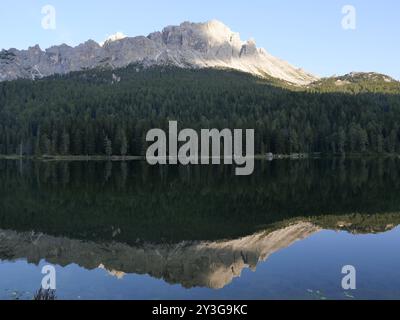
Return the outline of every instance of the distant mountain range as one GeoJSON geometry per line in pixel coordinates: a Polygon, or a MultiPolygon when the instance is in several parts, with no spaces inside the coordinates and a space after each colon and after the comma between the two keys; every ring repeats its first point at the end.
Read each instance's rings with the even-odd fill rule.
{"type": "Polygon", "coordinates": [[[64,74],[74,71],[78,71],[100,67],[111,68],[121,68],[133,63],[140,63],[146,66],[161,65],[171,65],[186,68],[224,68],[238,70],[262,77],[270,77],[277,78],[296,85],[306,85],[317,80],[316,76],[292,66],[288,63],[272,56],[263,49],[257,48],[254,40],[242,41],[238,33],[234,33],[225,25],[218,21],[214,20],[204,23],[195,23],[185,22],[178,26],[171,26],[164,28],[162,32],[154,32],[147,36],[127,37],[120,33],[110,37],[102,45],[90,39],[74,48],[65,44],[54,46],[43,51],[38,45],[22,51],[16,49],[2,50],[0,54],[0,81],[13,80],[21,78],[36,79],[55,74],[64,74]]]}

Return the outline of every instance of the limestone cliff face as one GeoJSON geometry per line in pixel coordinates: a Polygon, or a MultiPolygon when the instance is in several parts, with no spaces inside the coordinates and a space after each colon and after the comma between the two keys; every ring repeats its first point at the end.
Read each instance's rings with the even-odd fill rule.
{"type": "Polygon", "coordinates": [[[0,259],[13,260],[24,258],[31,263],[38,263],[43,259],[53,264],[64,266],[74,263],[88,269],[102,268],[108,270],[113,276],[122,277],[125,273],[148,274],[153,277],[162,279],[173,284],[180,284],[186,288],[195,287],[222,288],[231,282],[235,277],[239,277],[245,268],[255,269],[258,263],[267,259],[271,254],[289,246],[298,240],[303,239],[321,230],[313,224],[300,222],[282,229],[268,233],[262,232],[239,239],[214,242],[184,242],[177,244],[141,244],[134,247],[119,243],[102,244],[64,238],[58,238],[42,234],[32,233],[20,233],[4,230],[0,232],[0,259]]]}
{"type": "Polygon", "coordinates": [[[101,45],[94,41],[90,40],[74,48],[66,45],[55,46],[43,51],[37,46],[21,51],[14,49],[0,51],[0,81],[22,78],[35,79],[55,74],[61,74],[99,67],[121,68],[132,63],[141,63],[146,66],[167,64],[185,68],[201,68],[206,67],[234,69],[260,76],[271,76],[298,85],[305,85],[317,80],[315,76],[296,68],[258,48],[253,40],[243,42],[238,33],[233,32],[221,22],[215,20],[205,23],[195,23],[185,22],[178,26],[168,26],[161,32],[156,32],[146,36],[132,37],[111,37],[101,45]]]}

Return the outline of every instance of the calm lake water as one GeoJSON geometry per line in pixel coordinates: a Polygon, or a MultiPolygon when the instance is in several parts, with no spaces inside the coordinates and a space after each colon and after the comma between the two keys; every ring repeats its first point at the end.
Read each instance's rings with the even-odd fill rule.
{"type": "Polygon", "coordinates": [[[57,299],[366,299],[400,299],[400,160],[392,159],[338,159],[258,161],[253,176],[238,177],[231,166],[151,167],[143,162],[66,162],[0,161],[0,299],[31,299],[42,283],[42,267],[49,264],[56,268],[57,299]],[[342,290],[342,268],[351,264],[357,271],[357,290],[347,291],[342,290]]]}

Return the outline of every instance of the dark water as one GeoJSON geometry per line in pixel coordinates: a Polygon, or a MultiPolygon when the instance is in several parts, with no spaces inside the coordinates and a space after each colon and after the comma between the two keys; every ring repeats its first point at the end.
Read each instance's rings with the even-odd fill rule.
{"type": "Polygon", "coordinates": [[[317,160],[257,162],[255,173],[248,177],[235,177],[233,167],[225,166],[167,167],[151,167],[141,162],[64,162],[0,161],[0,299],[31,299],[41,285],[43,265],[52,264],[56,269],[56,294],[59,299],[326,299],[400,298],[400,159],[319,159],[317,160]],[[345,291],[342,287],[342,268],[345,264],[356,267],[357,290],[345,291]]]}

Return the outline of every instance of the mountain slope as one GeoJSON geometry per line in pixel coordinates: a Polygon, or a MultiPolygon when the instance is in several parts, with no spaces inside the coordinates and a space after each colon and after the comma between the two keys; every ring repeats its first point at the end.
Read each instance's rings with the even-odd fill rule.
{"type": "Polygon", "coordinates": [[[144,155],[148,146],[144,137],[151,128],[168,129],[168,119],[178,120],[180,128],[254,128],[256,133],[255,142],[255,154],[273,153],[278,154],[321,152],[330,153],[360,152],[395,153],[400,152],[400,91],[372,93],[349,94],[338,91],[322,94],[323,89],[296,88],[296,91],[282,88],[267,81],[242,72],[211,69],[188,69],[158,66],[145,68],[140,65],[132,65],[118,70],[90,70],[49,77],[38,81],[20,80],[0,83],[0,154],[53,155],[111,155],[144,155]],[[111,144],[113,149],[104,147],[111,144]]]}
{"type": "Polygon", "coordinates": [[[318,78],[279,59],[272,56],[263,49],[257,48],[253,39],[243,43],[238,33],[233,32],[221,22],[215,20],[205,23],[195,23],[185,22],[178,26],[168,26],[161,32],[156,32],[146,36],[132,37],[111,37],[102,45],[90,40],[73,48],[66,45],[54,46],[44,51],[38,46],[31,47],[27,50],[21,51],[14,49],[0,51],[0,81],[13,80],[20,78],[35,79],[55,74],[64,74],[74,71],[78,71],[100,67],[121,68],[133,63],[141,63],[146,66],[155,65],[171,65],[186,68],[202,68],[206,67],[235,69],[263,77],[268,76],[280,79],[296,85],[305,85],[317,80],[318,78]]]}

